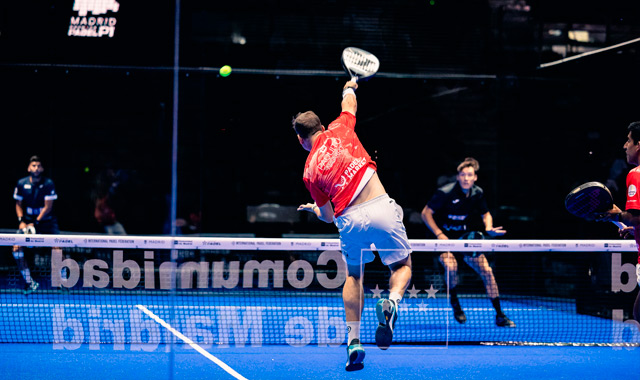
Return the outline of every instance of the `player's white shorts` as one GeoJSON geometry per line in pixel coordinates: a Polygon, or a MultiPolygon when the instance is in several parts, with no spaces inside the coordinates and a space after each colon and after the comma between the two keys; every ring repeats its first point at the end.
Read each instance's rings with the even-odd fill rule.
{"type": "Polygon", "coordinates": [[[357,265],[372,262],[375,257],[371,249],[377,250],[382,262],[387,266],[406,258],[411,253],[411,249],[403,222],[403,210],[387,193],[373,199],[355,206],[348,207],[343,214],[336,218],[334,222],[339,229],[341,246],[343,257],[348,265],[357,265]]]}

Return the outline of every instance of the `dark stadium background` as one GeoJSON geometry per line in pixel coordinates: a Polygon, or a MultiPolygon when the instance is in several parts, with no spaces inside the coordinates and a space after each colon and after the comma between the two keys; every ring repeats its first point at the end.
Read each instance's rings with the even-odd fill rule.
{"type": "MultiPolygon", "coordinates": [[[[378,164],[380,176],[388,191],[404,209],[410,239],[431,237],[417,215],[436,188],[439,177],[454,175],[456,164],[469,155],[481,161],[478,184],[486,190],[495,222],[510,231],[506,238],[616,238],[614,226],[584,223],[564,211],[564,195],[580,183],[593,180],[606,182],[613,160],[622,158],[627,124],[638,119],[638,43],[541,70],[538,65],[640,37],[639,6],[626,1],[603,2],[531,0],[452,1],[254,1],[229,2],[182,1],[180,23],[179,119],[177,215],[183,219],[192,211],[202,212],[202,234],[252,233],[258,236],[279,237],[283,234],[335,234],[335,228],[289,211],[310,199],[301,179],[306,152],[299,147],[289,121],[299,111],[314,109],[326,124],[338,115],[341,89],[346,78],[339,62],[340,53],[346,46],[357,46],[377,54],[381,62],[380,74],[359,88],[358,129],[361,139],[378,164]],[[261,205],[281,206],[271,222],[251,221],[252,210],[261,205]],[[588,30],[592,40],[583,43],[568,38],[569,30],[588,30]],[[216,73],[220,66],[231,65],[235,71],[224,79],[216,73]]],[[[0,153],[1,185],[0,228],[16,229],[12,191],[17,179],[25,175],[29,156],[42,155],[47,174],[55,181],[59,195],[55,205],[61,229],[68,232],[101,232],[93,216],[93,194],[97,177],[110,168],[119,174],[117,216],[129,234],[161,234],[167,231],[171,191],[174,39],[174,2],[121,0],[115,37],[85,38],[66,36],[74,0],[53,0],[34,2],[3,2],[0,6],[0,116],[4,143],[0,153]]],[[[624,190],[615,194],[618,205],[624,205],[624,190]]]]}

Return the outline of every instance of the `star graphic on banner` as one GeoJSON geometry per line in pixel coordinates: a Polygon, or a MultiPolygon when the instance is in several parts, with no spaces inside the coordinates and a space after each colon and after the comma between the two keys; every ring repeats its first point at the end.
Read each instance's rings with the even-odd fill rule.
{"type": "Polygon", "coordinates": [[[381,294],[384,290],[379,288],[378,284],[377,283],[375,289],[370,289],[374,295],[373,294],[373,298],[381,298],[381,294]]]}
{"type": "Polygon", "coordinates": [[[401,302],[398,306],[398,310],[400,314],[408,313],[409,309],[410,309],[410,305],[409,304],[405,302],[401,302]]]}
{"type": "Polygon", "coordinates": [[[434,289],[433,286],[433,284],[431,284],[430,289],[426,290],[424,290],[428,293],[428,297],[426,298],[436,298],[435,295],[438,291],[438,289],[434,289]]]}
{"type": "Polygon", "coordinates": [[[409,298],[418,298],[418,294],[421,290],[415,288],[415,283],[410,290],[409,288],[407,291],[410,295],[409,298]]]}
{"type": "Polygon", "coordinates": [[[428,304],[426,304],[422,302],[421,301],[418,305],[417,303],[418,308],[418,312],[425,312],[425,314],[428,310],[428,304]]]}

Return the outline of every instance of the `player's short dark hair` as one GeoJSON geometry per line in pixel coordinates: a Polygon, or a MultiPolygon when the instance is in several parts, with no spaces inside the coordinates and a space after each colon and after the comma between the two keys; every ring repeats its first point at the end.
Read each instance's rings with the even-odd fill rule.
{"type": "Polygon", "coordinates": [[[636,144],[640,141],[640,121],[635,121],[637,122],[633,122],[628,126],[627,130],[631,132],[631,137],[635,145],[636,144]]]}
{"type": "Polygon", "coordinates": [[[318,116],[312,111],[306,111],[308,112],[299,113],[294,117],[292,121],[293,127],[296,132],[301,138],[306,139],[309,137],[322,130],[322,125],[320,120],[318,116]]]}
{"type": "Polygon", "coordinates": [[[458,173],[462,171],[464,169],[468,167],[472,167],[476,173],[477,172],[478,172],[480,167],[479,162],[475,159],[471,157],[467,157],[463,162],[458,165],[457,169],[458,173]]]}
{"type": "Polygon", "coordinates": [[[33,156],[32,155],[29,161],[29,165],[30,164],[33,162],[38,162],[42,163],[42,161],[40,157],[36,155],[33,156]]]}

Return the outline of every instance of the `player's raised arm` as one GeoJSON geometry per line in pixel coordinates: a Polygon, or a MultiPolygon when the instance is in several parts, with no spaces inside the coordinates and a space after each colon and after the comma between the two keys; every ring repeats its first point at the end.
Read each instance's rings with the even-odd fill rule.
{"type": "Polygon", "coordinates": [[[357,102],[356,98],[355,91],[358,87],[357,83],[352,81],[348,81],[345,85],[343,89],[343,97],[341,105],[342,109],[342,112],[349,112],[355,116],[357,109],[357,102]]]}

